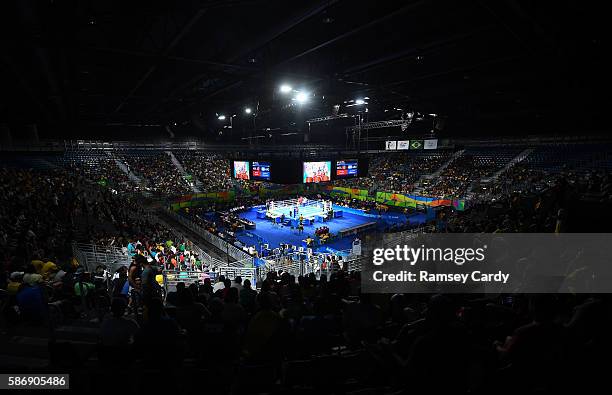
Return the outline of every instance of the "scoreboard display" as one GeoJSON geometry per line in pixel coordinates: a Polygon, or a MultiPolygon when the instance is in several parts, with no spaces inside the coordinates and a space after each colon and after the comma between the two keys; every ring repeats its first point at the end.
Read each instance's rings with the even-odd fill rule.
{"type": "Polygon", "coordinates": [[[251,166],[252,170],[252,178],[256,180],[263,180],[270,181],[271,177],[270,172],[271,164],[268,162],[263,162],[253,161],[251,166]]]}
{"type": "Polygon", "coordinates": [[[280,184],[313,183],[324,183],[336,180],[348,179],[366,176],[368,171],[369,161],[367,157],[360,157],[348,154],[344,157],[340,156],[334,158],[324,157],[316,161],[305,161],[294,158],[273,158],[265,157],[239,161],[230,160],[231,174],[234,179],[250,180],[280,184]]]}
{"type": "Polygon", "coordinates": [[[352,177],[356,177],[358,174],[358,160],[340,160],[336,162],[336,176],[339,178],[352,177]]]}

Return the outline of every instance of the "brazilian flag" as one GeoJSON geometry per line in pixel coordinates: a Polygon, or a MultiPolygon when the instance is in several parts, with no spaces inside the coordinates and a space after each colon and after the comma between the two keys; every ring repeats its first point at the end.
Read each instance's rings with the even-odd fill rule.
{"type": "Polygon", "coordinates": [[[423,149],[424,147],[424,140],[410,140],[410,144],[409,148],[412,150],[416,150],[423,149]]]}

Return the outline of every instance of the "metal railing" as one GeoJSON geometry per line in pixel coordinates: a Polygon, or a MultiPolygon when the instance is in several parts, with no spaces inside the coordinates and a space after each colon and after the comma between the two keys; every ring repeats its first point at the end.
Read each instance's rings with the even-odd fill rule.
{"type": "Polygon", "coordinates": [[[238,275],[243,279],[249,279],[253,288],[255,288],[257,283],[257,279],[256,272],[255,268],[250,267],[239,267],[225,266],[221,266],[216,268],[216,275],[223,275],[229,279],[235,279],[238,275]]]}
{"type": "Polygon", "coordinates": [[[169,224],[157,215],[154,211],[146,210],[144,214],[140,215],[143,216],[151,222],[163,224],[172,234],[176,240],[181,240],[186,242],[192,251],[198,254],[199,257],[201,257],[203,263],[207,263],[209,267],[213,267],[227,265],[227,263],[221,260],[214,258],[209,254],[203,250],[200,246],[195,243],[184,233],[169,224]]]}
{"type": "Polygon", "coordinates": [[[285,272],[296,277],[309,275],[312,272],[318,279],[323,275],[328,277],[335,272],[342,270],[347,272],[360,271],[363,269],[364,257],[356,257],[345,260],[342,260],[342,267],[336,266],[332,266],[328,260],[325,264],[321,264],[316,260],[292,261],[288,262],[276,261],[267,261],[265,265],[258,267],[258,276],[260,281],[263,281],[269,272],[285,272]]]}
{"type": "Polygon", "coordinates": [[[181,282],[188,286],[195,283],[203,283],[205,279],[210,278],[214,283],[215,276],[207,272],[193,271],[163,271],[164,286],[167,291],[176,289],[176,285],[181,282]]]}
{"type": "Polygon", "coordinates": [[[98,265],[102,265],[112,269],[113,271],[117,269],[121,266],[129,266],[131,260],[128,254],[120,249],[108,246],[108,247],[93,244],[75,243],[72,244],[72,249],[73,255],[81,265],[89,271],[93,271],[98,265]]]}
{"type": "Polygon", "coordinates": [[[227,253],[227,254],[238,262],[241,262],[243,266],[253,266],[253,257],[239,248],[231,244],[219,236],[213,234],[207,230],[185,217],[176,213],[168,208],[169,215],[184,226],[200,236],[206,241],[216,247],[220,250],[227,253]]]}
{"type": "MultiPolygon", "coordinates": [[[[189,248],[201,257],[203,263],[205,263],[210,267],[214,267],[224,265],[227,263],[212,257],[206,252],[201,248],[190,240],[185,234],[174,228],[168,225],[167,227],[169,230],[177,240],[184,240],[188,244],[189,248]]],[[[164,223],[161,219],[157,218],[158,221],[164,223]]]]}
{"type": "Polygon", "coordinates": [[[217,278],[222,275],[226,278],[233,280],[239,276],[244,280],[247,279],[251,282],[252,287],[255,288],[257,281],[256,270],[252,268],[220,266],[213,271],[163,271],[164,285],[166,291],[173,290],[175,289],[178,283],[183,283],[187,286],[194,284],[201,284],[208,278],[213,284],[217,278]]]}
{"type": "MultiPolygon", "coordinates": [[[[121,266],[129,267],[131,259],[128,253],[112,247],[106,247],[93,244],[73,243],[72,246],[73,255],[81,265],[88,271],[94,271],[98,265],[104,265],[108,271],[115,272],[121,266]]],[[[177,283],[183,282],[187,285],[198,282],[202,283],[206,278],[210,278],[212,282],[220,275],[233,280],[238,276],[250,280],[253,287],[255,287],[257,282],[256,270],[252,267],[232,266],[226,265],[221,265],[213,266],[211,271],[185,271],[163,270],[164,282],[167,291],[169,287],[175,287],[177,283]]]]}

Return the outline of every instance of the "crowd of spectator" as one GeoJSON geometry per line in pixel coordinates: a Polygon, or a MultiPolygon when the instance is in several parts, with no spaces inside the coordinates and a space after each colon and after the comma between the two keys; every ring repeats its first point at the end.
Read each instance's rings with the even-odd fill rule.
{"type": "Polygon", "coordinates": [[[192,175],[199,182],[198,186],[200,187],[202,192],[213,192],[229,190],[233,187],[233,181],[230,175],[229,161],[220,155],[197,152],[175,152],[175,155],[181,162],[188,174],[192,175]]]}
{"type": "Polygon", "coordinates": [[[334,185],[355,188],[396,193],[409,193],[413,191],[415,184],[421,176],[433,173],[439,167],[449,158],[451,152],[440,151],[429,154],[397,153],[386,153],[375,156],[370,159],[368,176],[334,181],[334,185]]]}
{"type": "MultiPolygon", "coordinates": [[[[584,390],[603,374],[597,358],[606,356],[610,347],[606,334],[611,328],[609,297],[583,295],[452,295],[368,294],[360,292],[360,274],[337,271],[329,278],[310,275],[296,278],[286,273],[269,272],[258,293],[248,280],[219,277],[213,282],[207,279],[200,285],[179,283],[167,296],[165,304],[153,294],[143,298],[144,311],[128,309],[128,299],[117,294],[103,304],[95,302],[101,318],[97,355],[72,355],[71,367],[75,368],[94,356],[98,367],[120,367],[129,371],[146,368],[158,372],[165,380],[157,386],[172,388],[197,387],[196,379],[184,373],[189,369],[204,369],[216,379],[207,388],[224,393],[256,390],[263,392],[306,390],[351,392],[365,389],[377,393],[421,392],[486,393],[552,393],[563,389],[584,390]]],[[[52,286],[62,289],[69,285],[100,299],[103,295],[99,283],[77,272],[66,274],[52,286]]],[[[17,301],[26,299],[41,285],[28,278],[19,287],[17,301]]],[[[125,387],[140,386],[137,374],[125,387]]]]}
{"type": "Polygon", "coordinates": [[[501,174],[492,182],[479,185],[475,190],[479,195],[494,199],[500,196],[507,195],[512,193],[529,194],[537,193],[547,188],[555,178],[559,177],[559,174],[552,174],[540,169],[532,169],[523,164],[517,164],[501,174]]]}
{"type": "Polygon", "coordinates": [[[518,166],[499,176],[496,181],[488,185],[485,190],[478,192],[478,197],[469,201],[470,209],[464,212],[455,212],[449,209],[442,215],[444,232],[501,232],[505,233],[528,232],[557,232],[580,231],[594,227],[589,222],[593,215],[598,215],[603,224],[608,216],[606,212],[600,210],[612,201],[612,187],[609,174],[604,172],[577,173],[572,171],[551,173],[518,166]]]}
{"type": "Polygon", "coordinates": [[[77,238],[77,218],[82,207],[92,207],[88,202],[86,187],[77,175],[59,170],[47,171],[36,171],[24,169],[0,168],[0,189],[2,193],[0,208],[0,236],[2,266],[0,272],[0,289],[6,291],[2,314],[7,323],[21,321],[39,323],[48,319],[48,302],[85,296],[90,289],[90,276],[78,270],[78,263],[73,259],[71,245],[77,238]]]}
{"type": "Polygon", "coordinates": [[[146,153],[136,152],[111,155],[87,150],[80,150],[66,154],[62,162],[66,169],[89,179],[106,185],[122,193],[131,192],[151,191],[158,195],[170,197],[192,193],[194,188],[204,192],[214,192],[231,190],[236,185],[244,189],[251,188],[252,182],[245,180],[234,180],[230,175],[229,161],[219,154],[187,151],[175,151],[174,155],[183,167],[185,175],[179,171],[168,154],[164,152],[146,153]],[[134,178],[130,178],[125,170],[137,177],[141,179],[141,183],[137,183],[134,178]],[[125,169],[121,169],[117,162],[125,164],[125,169]]]}
{"type": "MultiPolygon", "coordinates": [[[[27,285],[46,284],[40,289],[56,291],[46,299],[57,300],[76,296],[66,290],[73,286],[60,286],[66,273],[76,274],[79,264],[73,257],[72,242],[92,243],[108,251],[121,250],[134,254],[136,250],[157,263],[175,268],[197,265],[203,258],[191,250],[188,243],[179,239],[168,227],[149,214],[142,204],[143,198],[138,199],[132,194],[121,196],[115,191],[72,172],[60,169],[43,171],[27,169],[0,168],[0,190],[2,194],[0,209],[0,242],[3,266],[0,272],[0,285],[8,281],[27,285]]],[[[77,277],[69,276],[68,280],[72,281],[77,277]]]]}
{"type": "Polygon", "coordinates": [[[128,167],[129,171],[135,173],[142,181],[147,183],[148,189],[158,194],[165,196],[178,196],[188,194],[193,192],[191,181],[187,180],[178,170],[172,161],[169,155],[164,152],[161,152],[150,155],[143,156],[133,155],[125,155],[124,160],[128,167]]]}
{"type": "Polygon", "coordinates": [[[491,174],[496,168],[489,162],[483,162],[476,157],[471,155],[465,155],[456,159],[446,168],[442,172],[439,177],[427,181],[422,184],[422,193],[427,196],[452,197],[464,197],[470,186],[474,182],[480,180],[484,177],[491,174]]]}
{"type": "Polygon", "coordinates": [[[69,157],[64,159],[64,164],[67,170],[82,177],[109,187],[114,189],[122,193],[131,192],[139,190],[141,186],[137,185],[130,181],[129,177],[124,171],[120,169],[114,159],[106,156],[102,156],[88,155],[83,153],[75,157],[69,157]]]}
{"type": "Polygon", "coordinates": [[[0,237],[1,254],[4,262],[30,260],[34,257],[52,257],[59,256],[64,257],[70,250],[70,244],[74,229],[72,221],[73,211],[77,204],[81,192],[77,177],[60,171],[50,171],[38,172],[22,169],[0,168],[0,237]]]}

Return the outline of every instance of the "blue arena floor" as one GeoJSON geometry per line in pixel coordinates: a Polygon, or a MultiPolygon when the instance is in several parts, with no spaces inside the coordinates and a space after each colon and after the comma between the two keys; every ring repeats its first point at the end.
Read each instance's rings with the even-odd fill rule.
{"type": "MultiPolygon", "coordinates": [[[[269,244],[271,248],[276,248],[282,243],[288,243],[300,246],[303,239],[309,235],[313,237],[315,229],[322,226],[327,226],[332,234],[336,234],[338,231],[371,222],[377,222],[377,227],[379,231],[393,224],[402,224],[408,221],[412,224],[419,224],[425,221],[425,214],[413,214],[408,218],[401,213],[390,213],[384,214],[379,218],[369,216],[365,214],[360,215],[361,211],[352,209],[348,213],[346,208],[334,205],[334,211],[343,210],[343,217],[322,223],[317,222],[312,225],[305,226],[303,234],[299,234],[297,230],[278,224],[274,224],[270,219],[260,219],[256,217],[257,208],[253,208],[240,214],[240,216],[256,223],[256,229],[243,231],[237,234],[237,238],[244,244],[257,246],[260,242],[269,244]]],[[[334,240],[324,246],[338,250],[350,249],[354,236],[334,240]]]]}

